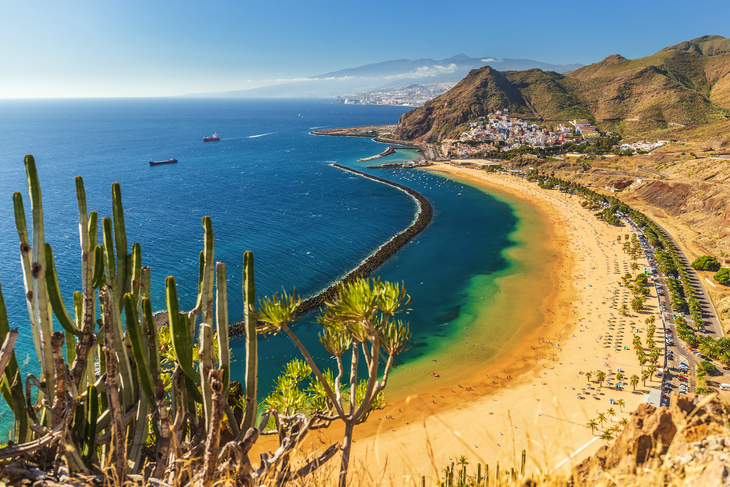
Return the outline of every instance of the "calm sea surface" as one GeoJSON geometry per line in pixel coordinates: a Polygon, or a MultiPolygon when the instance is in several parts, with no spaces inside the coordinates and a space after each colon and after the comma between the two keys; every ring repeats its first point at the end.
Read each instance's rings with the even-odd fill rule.
{"type": "MultiPolygon", "coordinates": [[[[38,372],[28,323],[11,198],[14,191],[22,192],[27,213],[30,209],[22,157],[28,153],[35,155],[43,194],[46,240],[53,245],[61,288],[69,307],[73,292],[80,289],[80,256],[74,176],[84,176],[89,209],[111,216],[111,183],[121,183],[129,244],[141,243],[144,264],[151,266],[153,309],[164,310],[164,278],[172,274],[177,279],[181,308],[192,308],[196,297],[198,254],[203,247],[201,217],[211,215],[216,239],[216,260],[228,263],[230,321],[242,320],[241,267],[243,251],[254,251],[257,294],[261,296],[294,287],[305,297],[331,284],[413,221],[417,207],[413,199],[398,189],[331,167],[333,162],[360,169],[367,165],[356,160],[380,152],[384,147],[368,139],[312,136],[312,128],[395,123],[406,108],[334,105],[318,100],[141,99],[137,100],[80,100],[0,101],[0,280],[12,327],[21,328],[16,353],[24,373],[38,372]],[[150,167],[147,161],[176,158],[179,164],[150,167]],[[222,141],[203,144],[202,137],[218,132],[222,141]]],[[[408,317],[418,344],[400,358],[406,363],[437,356],[449,344],[450,328],[470,299],[470,284],[509,272],[511,264],[503,255],[519,222],[509,204],[461,183],[420,171],[370,171],[414,188],[431,201],[436,213],[430,226],[375,272],[386,280],[403,281],[414,301],[408,317]]],[[[260,387],[264,396],[285,362],[300,356],[290,339],[280,335],[261,342],[260,387]]],[[[315,339],[319,327],[310,315],[294,328],[325,368],[335,364],[315,339]]],[[[233,360],[232,379],[243,380],[245,350],[243,340],[232,340],[233,360]]],[[[0,430],[12,419],[5,402],[0,403],[0,430]]],[[[418,158],[414,151],[403,151],[380,162],[418,158]]]]}

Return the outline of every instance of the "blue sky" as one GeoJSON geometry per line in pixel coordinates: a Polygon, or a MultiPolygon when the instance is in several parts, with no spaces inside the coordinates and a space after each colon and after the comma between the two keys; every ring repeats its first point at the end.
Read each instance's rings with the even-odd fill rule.
{"type": "Polygon", "coordinates": [[[730,36],[730,4],[727,0],[682,2],[672,0],[658,1],[565,2],[555,1],[389,1],[373,0],[365,2],[309,0],[192,2],[183,0],[113,1],[5,1],[0,9],[0,98],[43,97],[157,96],[245,89],[272,84],[278,80],[299,78],[386,60],[427,58],[442,59],[461,53],[474,57],[524,58],[557,64],[590,64],[616,52],[630,58],[642,57],[674,43],[707,34],[730,36]]]}

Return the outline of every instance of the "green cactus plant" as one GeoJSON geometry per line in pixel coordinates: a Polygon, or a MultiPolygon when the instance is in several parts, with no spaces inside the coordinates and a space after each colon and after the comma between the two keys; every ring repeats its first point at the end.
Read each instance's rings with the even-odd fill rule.
{"type": "Polygon", "coordinates": [[[257,404],[258,364],[257,333],[256,324],[257,320],[255,311],[253,307],[255,300],[254,259],[252,252],[246,251],[243,258],[243,291],[244,313],[244,325],[246,337],[246,405],[245,412],[240,435],[244,433],[255,424],[257,404]]]}
{"type": "Polygon", "coordinates": [[[211,386],[208,380],[208,375],[213,369],[213,322],[214,318],[213,307],[214,297],[213,293],[215,276],[214,269],[214,237],[211,219],[206,215],[203,219],[204,237],[204,260],[202,286],[200,290],[200,300],[202,319],[199,328],[199,370],[203,401],[203,406],[206,424],[210,422],[212,415],[212,393],[211,386]]]}
{"type": "MultiPolygon", "coordinates": [[[[8,364],[2,374],[2,381],[0,381],[0,390],[4,399],[14,414],[14,423],[13,440],[17,443],[23,443],[28,440],[30,435],[29,420],[26,410],[25,396],[17,360],[13,350],[8,364]]],[[[2,288],[0,285],[0,344],[4,343],[10,330],[7,314],[7,310],[2,292],[2,288]]]]}
{"type": "MultiPolygon", "coordinates": [[[[241,485],[282,484],[313,472],[338,452],[339,443],[331,446],[296,472],[291,469],[289,457],[311,427],[327,425],[333,418],[306,417],[298,412],[288,419],[268,410],[256,427],[258,366],[257,333],[287,327],[299,302],[295,295],[263,301],[269,324],[257,329],[253,253],[244,253],[244,322],[246,330],[246,406],[240,429],[227,403],[231,362],[228,329],[226,264],[215,262],[213,228],[209,217],[202,218],[206,241],[200,256],[198,299],[192,311],[180,312],[175,279],[170,276],[165,282],[169,330],[158,331],[152,311],[150,268],[142,266],[141,247],[135,243],[128,255],[120,185],[112,184],[113,218],[102,218],[102,245],[97,245],[98,224],[96,211],[88,213],[82,178],[76,179],[82,266],[82,290],[73,294],[73,314],[66,311],[50,244],[44,243],[41,192],[32,156],[25,160],[32,206],[33,238],[29,240],[21,195],[13,195],[29,315],[41,371],[41,381],[30,374],[26,377],[27,394],[14,355],[3,372],[0,391],[17,418],[14,439],[18,444],[0,449],[0,460],[36,452],[35,458],[54,458],[41,468],[59,469],[61,459],[70,475],[100,469],[119,486],[129,474],[141,474],[146,463],[145,476],[174,484],[184,481],[208,486],[222,479],[241,485]],[[255,468],[247,458],[250,450],[272,418],[279,429],[280,446],[277,455],[262,455],[261,465],[255,468]],[[219,450],[223,422],[227,416],[227,427],[237,439],[219,450]],[[55,314],[64,332],[52,332],[51,312],[55,314]],[[40,390],[36,404],[28,404],[31,386],[40,390]],[[202,475],[185,473],[182,464],[201,469],[202,475]],[[145,455],[145,444],[155,444],[156,454],[145,455]],[[202,318],[195,340],[198,314],[202,318]],[[94,364],[94,344],[99,346],[94,364]],[[102,318],[96,321],[97,305],[102,318]],[[169,376],[169,394],[164,388],[169,376]]],[[[391,357],[405,349],[410,336],[406,325],[390,319],[406,291],[384,286],[377,288],[379,307],[389,318],[377,321],[376,341],[391,357]]],[[[338,348],[338,356],[359,344],[344,331],[361,338],[363,323],[328,327],[322,340],[327,348],[338,348]]],[[[318,379],[324,378],[315,395],[329,398],[323,403],[329,411],[345,419],[343,408],[331,391],[341,389],[339,382],[328,370],[325,377],[314,367],[318,379]]],[[[359,412],[380,393],[386,378],[382,382],[360,381],[353,395],[359,412]]],[[[10,333],[0,290],[0,339],[10,333]]],[[[311,356],[300,346],[309,364],[298,367],[310,371],[311,356]]],[[[346,419],[353,424],[367,416],[367,412],[346,419]]]]}

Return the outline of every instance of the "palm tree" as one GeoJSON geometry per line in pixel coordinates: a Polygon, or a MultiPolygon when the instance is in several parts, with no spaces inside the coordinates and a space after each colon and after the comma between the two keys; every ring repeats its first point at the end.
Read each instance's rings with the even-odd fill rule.
{"type": "Polygon", "coordinates": [[[591,429],[592,435],[598,427],[598,424],[596,420],[592,419],[587,422],[586,426],[591,429]]]}
{"type": "Polygon", "coordinates": [[[610,428],[617,437],[618,435],[618,434],[621,430],[621,425],[619,424],[615,424],[610,428]]]}
{"type": "Polygon", "coordinates": [[[636,389],[636,385],[638,384],[640,379],[638,378],[640,377],[635,374],[631,376],[629,380],[630,380],[631,386],[632,384],[634,390],[636,389]]]}
{"type": "Polygon", "coordinates": [[[656,367],[657,362],[659,357],[661,353],[660,349],[657,347],[655,347],[651,349],[650,356],[650,361],[653,363],[649,366],[653,365],[656,367]]]}
{"type": "Polygon", "coordinates": [[[589,383],[592,377],[592,373],[589,371],[585,373],[585,376],[587,379],[589,383]]]}
{"type": "Polygon", "coordinates": [[[600,438],[610,443],[613,439],[613,434],[611,430],[606,430],[601,434],[600,438]]]}
{"type": "Polygon", "coordinates": [[[607,411],[607,415],[610,417],[615,417],[616,414],[614,409],[613,408],[609,408],[607,411]]]}
{"type": "Polygon", "coordinates": [[[655,316],[656,315],[651,315],[644,321],[649,325],[650,325],[654,324],[656,319],[655,316]]]}
{"type": "Polygon", "coordinates": [[[596,375],[597,382],[598,382],[600,386],[605,381],[606,377],[606,376],[605,372],[601,371],[598,371],[596,375]]]}
{"type": "Polygon", "coordinates": [[[647,372],[648,370],[651,379],[653,379],[653,376],[656,371],[657,371],[657,367],[656,365],[652,363],[647,368],[647,372]]]}
{"type": "Polygon", "coordinates": [[[634,262],[631,263],[630,266],[633,271],[637,271],[639,267],[638,263],[634,261],[634,262]]]}
{"type": "Polygon", "coordinates": [[[627,305],[625,304],[623,304],[619,309],[619,313],[624,316],[626,316],[629,314],[627,305]]]}
{"type": "Polygon", "coordinates": [[[646,380],[649,379],[650,375],[648,371],[647,370],[643,370],[641,373],[641,378],[643,382],[643,385],[646,386],[646,380]]]}
{"type": "Polygon", "coordinates": [[[644,304],[644,299],[641,297],[637,295],[632,299],[631,303],[631,307],[634,312],[638,312],[642,310],[643,310],[644,304]]]}
{"type": "Polygon", "coordinates": [[[598,415],[597,419],[600,424],[603,425],[603,423],[607,421],[607,417],[605,413],[598,413],[598,415]]]}
{"type": "MultiPolygon", "coordinates": [[[[618,399],[620,400],[615,401],[615,403],[622,411],[624,406],[625,408],[625,401],[622,399],[618,399]]],[[[637,384],[638,382],[638,376],[637,378],[637,384]]]]}

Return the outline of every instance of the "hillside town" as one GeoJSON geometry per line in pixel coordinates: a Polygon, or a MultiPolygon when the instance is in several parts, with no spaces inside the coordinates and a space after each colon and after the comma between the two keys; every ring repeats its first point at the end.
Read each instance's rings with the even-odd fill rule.
{"type": "MultiPolygon", "coordinates": [[[[587,121],[581,120],[573,120],[564,124],[559,124],[556,129],[552,131],[537,124],[526,122],[509,114],[509,110],[505,109],[497,111],[468,124],[470,129],[465,131],[457,138],[446,139],[442,141],[442,152],[448,157],[464,157],[481,152],[499,150],[503,151],[517,149],[523,146],[536,147],[546,147],[564,144],[568,142],[581,143],[587,143],[592,142],[601,137],[601,133],[591,124],[587,121]]],[[[665,139],[654,142],[641,141],[629,144],[622,144],[619,149],[624,150],[630,149],[637,152],[649,152],[668,143],[665,139]]],[[[612,135],[608,131],[605,135],[612,135]]]]}
{"type": "Polygon", "coordinates": [[[437,97],[451,89],[456,84],[453,82],[444,82],[446,83],[427,84],[425,85],[415,84],[403,87],[391,88],[368,92],[356,93],[341,96],[332,103],[336,104],[371,105],[384,105],[417,107],[421,106],[432,99],[437,97]]]}
{"type": "Polygon", "coordinates": [[[518,149],[523,146],[538,147],[544,147],[562,144],[571,140],[590,139],[599,137],[598,131],[590,123],[575,120],[568,126],[560,124],[554,132],[535,124],[524,121],[509,114],[509,110],[505,108],[469,123],[469,130],[463,132],[459,137],[442,141],[442,151],[446,156],[457,157],[468,156],[472,154],[485,151],[518,149]]]}

